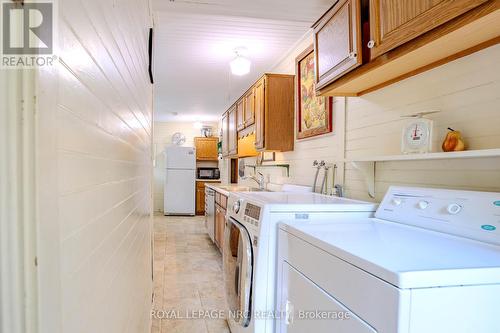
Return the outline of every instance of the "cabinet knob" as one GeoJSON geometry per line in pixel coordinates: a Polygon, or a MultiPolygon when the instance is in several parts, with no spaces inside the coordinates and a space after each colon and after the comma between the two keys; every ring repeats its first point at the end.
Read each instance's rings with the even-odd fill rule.
{"type": "Polygon", "coordinates": [[[349,58],[351,59],[355,59],[357,56],[358,55],[354,52],[350,52],[352,53],[349,53],[349,58]]]}
{"type": "Polygon", "coordinates": [[[370,48],[370,49],[374,47],[375,46],[375,42],[374,40],[370,40],[367,44],[368,48],[370,48]]]}

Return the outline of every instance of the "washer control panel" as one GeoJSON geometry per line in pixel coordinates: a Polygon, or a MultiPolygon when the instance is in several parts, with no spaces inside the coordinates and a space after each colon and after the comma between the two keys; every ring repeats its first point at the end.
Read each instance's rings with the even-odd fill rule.
{"type": "Polygon", "coordinates": [[[391,187],[386,194],[376,213],[376,218],[424,228],[488,242],[500,245],[500,193],[433,189],[398,187],[391,187]]]}
{"type": "Polygon", "coordinates": [[[259,222],[261,211],[261,207],[254,205],[250,203],[246,203],[244,215],[244,221],[253,225],[257,227],[259,227],[259,222]]]}
{"type": "Polygon", "coordinates": [[[246,227],[249,231],[252,230],[252,232],[259,232],[261,224],[260,222],[262,218],[261,216],[263,213],[263,207],[255,202],[250,202],[247,198],[243,197],[236,192],[232,192],[234,193],[230,193],[228,200],[228,207],[230,207],[227,212],[229,217],[231,217],[246,227]]]}

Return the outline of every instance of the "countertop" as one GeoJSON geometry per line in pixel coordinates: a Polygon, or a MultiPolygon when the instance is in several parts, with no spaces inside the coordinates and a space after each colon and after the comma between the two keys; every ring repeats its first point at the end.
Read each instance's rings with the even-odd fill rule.
{"type": "Polygon", "coordinates": [[[254,188],[246,186],[242,186],[237,184],[226,184],[228,183],[222,184],[213,184],[206,183],[205,186],[210,188],[228,197],[230,192],[243,192],[247,191],[256,190],[256,188],[254,188]]]}
{"type": "Polygon", "coordinates": [[[213,183],[219,183],[222,181],[219,179],[196,179],[196,182],[200,182],[213,183]]]}

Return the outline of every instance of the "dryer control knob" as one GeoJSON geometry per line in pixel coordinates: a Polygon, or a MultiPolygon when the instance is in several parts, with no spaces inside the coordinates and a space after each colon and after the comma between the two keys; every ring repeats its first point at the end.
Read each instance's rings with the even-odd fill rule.
{"type": "Polygon", "coordinates": [[[234,202],[233,205],[232,210],[233,208],[233,212],[237,214],[239,212],[241,205],[241,204],[240,200],[238,200],[234,202]]]}
{"type": "Polygon", "coordinates": [[[397,206],[401,205],[403,201],[402,200],[401,198],[396,198],[398,197],[392,199],[392,204],[396,206],[397,206]]]}
{"type": "Polygon", "coordinates": [[[418,202],[418,205],[419,209],[424,210],[429,206],[429,202],[427,201],[422,201],[418,202]]]}
{"type": "Polygon", "coordinates": [[[462,206],[458,204],[454,203],[447,205],[447,212],[452,215],[454,215],[458,214],[462,210],[462,206]]]}

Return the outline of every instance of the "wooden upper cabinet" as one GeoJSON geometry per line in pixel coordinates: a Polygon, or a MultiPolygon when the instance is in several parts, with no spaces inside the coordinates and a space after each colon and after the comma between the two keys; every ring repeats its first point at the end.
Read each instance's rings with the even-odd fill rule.
{"type": "Polygon", "coordinates": [[[231,156],[237,155],[237,107],[235,103],[228,112],[228,155],[231,156]]]}
{"type": "Polygon", "coordinates": [[[225,113],[222,118],[223,134],[223,152],[227,150],[223,157],[234,157],[239,156],[238,143],[254,145],[255,149],[246,149],[242,152],[241,157],[255,156],[258,151],[280,151],[284,152],[293,150],[294,142],[294,106],[295,102],[294,85],[294,75],[266,74],[248,90],[246,94],[225,113]],[[238,118],[242,100],[243,101],[245,120],[244,129],[240,131],[240,138],[238,142],[238,118]]]}
{"type": "Polygon", "coordinates": [[[313,26],[314,30],[315,59],[316,67],[316,80],[317,88],[320,89],[334,80],[362,64],[362,46],[361,17],[360,0],[340,0],[313,26]]]}
{"type": "Polygon", "coordinates": [[[373,59],[429,31],[455,18],[488,1],[489,0],[407,0],[403,1],[399,0],[370,0],[370,27],[371,39],[369,47],[371,47],[371,58],[373,59]]]}
{"type": "Polygon", "coordinates": [[[237,127],[238,132],[246,127],[245,118],[245,100],[246,99],[242,98],[236,103],[236,109],[237,127]]]}
{"type": "Polygon", "coordinates": [[[496,44],[500,35],[500,0],[492,0],[340,0],[314,25],[315,33],[316,65],[316,93],[321,96],[360,96],[426,71],[496,44]],[[348,52],[356,52],[357,62],[347,56],[348,52]],[[358,20],[358,7],[361,15],[361,21],[358,20]],[[363,45],[355,44],[361,40],[363,45]],[[359,52],[354,51],[357,45],[359,52]],[[362,65],[358,66],[361,58],[362,65]]]}
{"type": "Polygon", "coordinates": [[[244,98],[245,104],[244,117],[245,115],[245,126],[247,127],[253,125],[255,122],[255,92],[254,88],[251,88],[246,94],[244,98]]]}
{"type": "Polygon", "coordinates": [[[255,148],[260,151],[280,151],[284,152],[293,150],[294,138],[294,75],[267,74],[254,85],[255,98],[254,96],[255,118],[255,148]]]}
{"type": "Polygon", "coordinates": [[[264,135],[265,125],[265,76],[256,83],[254,87],[255,95],[254,103],[255,119],[255,149],[264,149],[265,139],[264,135]]]}
{"type": "Polygon", "coordinates": [[[196,150],[196,159],[203,161],[214,161],[218,160],[218,138],[214,137],[197,137],[194,139],[196,150]]]}
{"type": "Polygon", "coordinates": [[[226,158],[229,154],[229,138],[228,123],[229,125],[228,118],[228,112],[227,112],[225,113],[224,113],[221,120],[222,134],[222,155],[226,158]]]}

